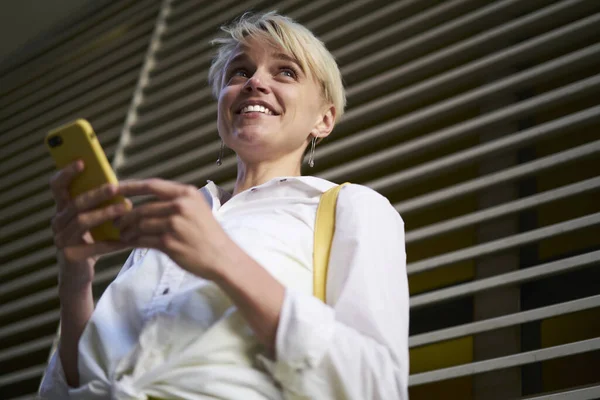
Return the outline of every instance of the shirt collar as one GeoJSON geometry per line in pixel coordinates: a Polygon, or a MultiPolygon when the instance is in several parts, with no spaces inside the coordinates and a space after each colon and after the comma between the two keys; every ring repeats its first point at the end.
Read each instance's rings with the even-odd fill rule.
{"type": "MultiPolygon", "coordinates": [[[[249,191],[266,188],[270,186],[282,184],[298,184],[306,187],[306,189],[318,192],[320,195],[338,184],[317,177],[311,176],[293,176],[289,177],[283,176],[281,177],[274,178],[262,184],[247,190],[249,191]]],[[[213,209],[218,209],[226,202],[232,198],[232,195],[224,189],[217,185],[212,180],[207,180],[207,183],[201,190],[206,199],[213,209]]]]}

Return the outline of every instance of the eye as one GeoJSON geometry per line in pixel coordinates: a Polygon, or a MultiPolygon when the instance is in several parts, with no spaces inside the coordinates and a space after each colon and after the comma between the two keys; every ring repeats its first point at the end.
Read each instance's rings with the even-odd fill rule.
{"type": "Polygon", "coordinates": [[[280,74],[289,77],[293,79],[297,79],[298,74],[294,68],[285,66],[287,67],[282,67],[280,70],[280,74]]]}
{"type": "Polygon", "coordinates": [[[232,70],[230,74],[230,77],[243,77],[248,78],[249,76],[249,74],[247,70],[243,68],[239,68],[232,70]]]}

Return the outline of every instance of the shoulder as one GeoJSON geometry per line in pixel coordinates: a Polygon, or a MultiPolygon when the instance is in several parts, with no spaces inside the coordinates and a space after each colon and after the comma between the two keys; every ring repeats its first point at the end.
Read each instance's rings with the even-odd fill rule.
{"type": "Polygon", "coordinates": [[[366,186],[358,184],[350,184],[345,186],[341,189],[338,201],[338,210],[344,213],[348,211],[356,217],[371,218],[392,218],[401,220],[400,215],[387,198],[376,191],[366,186]]]}

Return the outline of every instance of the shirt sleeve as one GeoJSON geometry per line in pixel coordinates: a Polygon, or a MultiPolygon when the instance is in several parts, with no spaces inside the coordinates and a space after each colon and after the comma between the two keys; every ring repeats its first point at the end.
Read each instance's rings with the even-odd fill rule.
{"type": "MultiPolygon", "coordinates": [[[[70,387],[66,381],[66,379],[57,347],[50,359],[41,381],[37,398],[45,400],[62,400],[70,398],[70,391],[74,390],[74,388],[70,387]]],[[[145,254],[145,252],[141,253],[144,249],[134,249],[130,254],[124,264],[118,275],[120,275],[127,270],[145,254]]]]}
{"type": "Polygon", "coordinates": [[[285,398],[386,399],[408,399],[408,339],[409,305],[403,221],[387,199],[370,189],[357,185],[348,185],[340,192],[336,214],[336,227],[331,251],[327,285],[327,305],[309,294],[287,289],[280,318],[276,340],[276,360],[269,368],[274,378],[283,386],[285,398]]]}

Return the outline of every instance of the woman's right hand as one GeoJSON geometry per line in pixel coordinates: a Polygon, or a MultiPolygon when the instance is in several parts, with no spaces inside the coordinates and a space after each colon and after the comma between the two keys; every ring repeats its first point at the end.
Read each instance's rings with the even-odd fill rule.
{"type": "Polygon", "coordinates": [[[58,251],[57,255],[59,266],[59,287],[71,290],[83,289],[91,285],[94,275],[94,267],[98,256],[123,249],[128,246],[119,242],[94,242],[89,230],[105,222],[123,216],[127,211],[127,207],[121,203],[98,208],[103,203],[116,195],[117,189],[115,185],[107,184],[82,194],[71,200],[69,193],[69,188],[72,181],[84,168],[83,161],[76,161],[55,173],[50,181],[51,192],[56,204],[56,212],[51,224],[54,235],[54,241],[58,251]]]}

